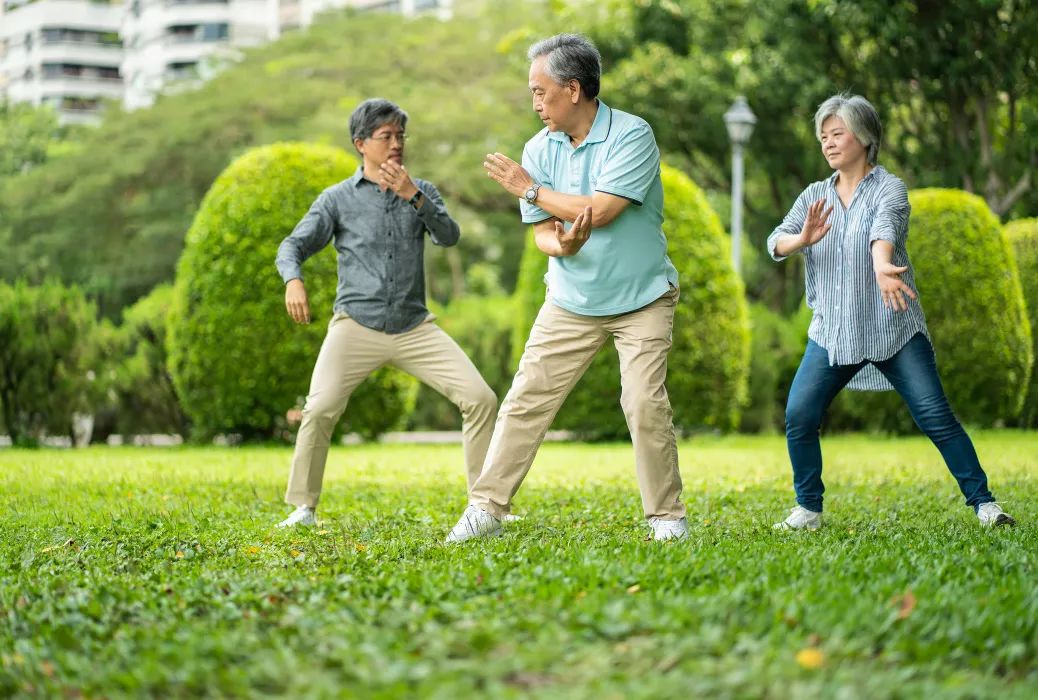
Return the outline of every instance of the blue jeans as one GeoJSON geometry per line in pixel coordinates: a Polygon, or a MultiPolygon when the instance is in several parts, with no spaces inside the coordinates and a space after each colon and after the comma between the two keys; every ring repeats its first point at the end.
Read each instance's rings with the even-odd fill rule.
{"type": "MultiPolygon", "coordinates": [[[[936,445],[966,499],[966,504],[976,509],[982,503],[994,501],[972,442],[952,412],[938,375],[932,346],[924,334],[918,333],[891,358],[873,363],[883,373],[906,403],[917,425],[936,445]]],[[[797,503],[811,511],[821,512],[824,491],[819,431],[824,414],[835,397],[866,363],[830,366],[827,351],[810,339],[791,388],[786,408],[786,433],[797,503]]]]}

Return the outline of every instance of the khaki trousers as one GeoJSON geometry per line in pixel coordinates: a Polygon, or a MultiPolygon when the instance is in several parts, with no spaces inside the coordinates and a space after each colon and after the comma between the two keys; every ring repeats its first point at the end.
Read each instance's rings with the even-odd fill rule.
{"type": "Polygon", "coordinates": [[[624,314],[598,317],[574,314],[553,304],[549,298],[538,313],[512,385],[500,409],[484,467],[470,494],[470,503],[498,517],[509,513],[512,499],[527,474],[538,449],[559,408],[603,344],[611,335],[619,356],[622,389],[621,402],[632,438],[645,518],[679,519],[685,515],[671,407],[665,385],[668,353],[671,347],[674,310],[679,294],[675,288],[644,308],[624,314]]]}
{"type": "Polygon", "coordinates": [[[319,499],[332,432],[345,409],[351,394],[364,379],[382,366],[389,365],[411,374],[443,395],[460,408],[463,419],[463,444],[469,490],[481,471],[492,432],[493,419],[497,406],[496,396],[461,348],[429,318],[414,329],[400,334],[389,334],[366,328],[344,314],[336,314],[331,321],[316,362],[297,437],[286,497],[288,504],[316,507],[319,499]]]}

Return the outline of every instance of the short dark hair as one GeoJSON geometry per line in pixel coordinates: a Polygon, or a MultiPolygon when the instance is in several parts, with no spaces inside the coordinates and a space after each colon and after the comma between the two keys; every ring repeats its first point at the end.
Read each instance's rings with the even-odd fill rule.
{"type": "Polygon", "coordinates": [[[407,113],[394,103],[382,98],[372,98],[364,101],[357,106],[352,113],[349,120],[351,140],[370,138],[375,130],[386,124],[392,124],[399,125],[401,129],[405,129],[408,117],[407,113]]]}
{"type": "Polygon", "coordinates": [[[528,51],[528,58],[531,62],[541,56],[547,56],[545,67],[550,78],[559,85],[565,85],[575,79],[580,85],[583,93],[590,99],[596,98],[600,90],[601,66],[601,57],[599,51],[590,40],[580,34],[559,34],[533,44],[528,51]]]}

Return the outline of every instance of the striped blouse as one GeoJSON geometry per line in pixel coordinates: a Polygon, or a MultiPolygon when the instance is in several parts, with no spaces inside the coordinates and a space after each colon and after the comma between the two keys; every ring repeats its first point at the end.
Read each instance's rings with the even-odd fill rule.
{"type": "MultiPolygon", "coordinates": [[[[782,222],[768,238],[767,247],[774,260],[784,259],[775,252],[778,239],[783,235],[800,233],[810,205],[820,198],[833,207],[830,230],[822,240],[800,251],[806,258],[806,302],[813,312],[808,336],[828,352],[830,365],[848,365],[887,359],[896,354],[918,331],[929,337],[922,308],[918,300],[908,299],[908,311],[893,311],[884,307],[881,293],[875,279],[870,248],[872,241],[883,240],[895,245],[891,263],[910,268],[900,278],[918,294],[906,247],[910,210],[905,183],[878,165],[858,184],[849,206],[845,208],[836,190],[837,172],[827,179],[809,185],[800,195],[782,222]]],[[[883,391],[893,388],[876,367],[867,363],[848,385],[852,390],[883,391]]]]}

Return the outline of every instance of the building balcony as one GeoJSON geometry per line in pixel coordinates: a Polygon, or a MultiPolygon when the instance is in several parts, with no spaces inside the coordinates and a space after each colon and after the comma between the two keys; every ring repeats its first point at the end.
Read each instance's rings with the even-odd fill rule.
{"type": "Polygon", "coordinates": [[[90,78],[70,76],[53,77],[40,80],[39,86],[40,94],[45,97],[73,95],[78,97],[89,98],[123,99],[123,83],[121,79],[90,78]]]}
{"type": "Polygon", "coordinates": [[[124,56],[122,47],[74,42],[56,42],[51,44],[40,45],[34,56],[34,63],[78,63],[108,65],[118,65],[124,56]]]}

